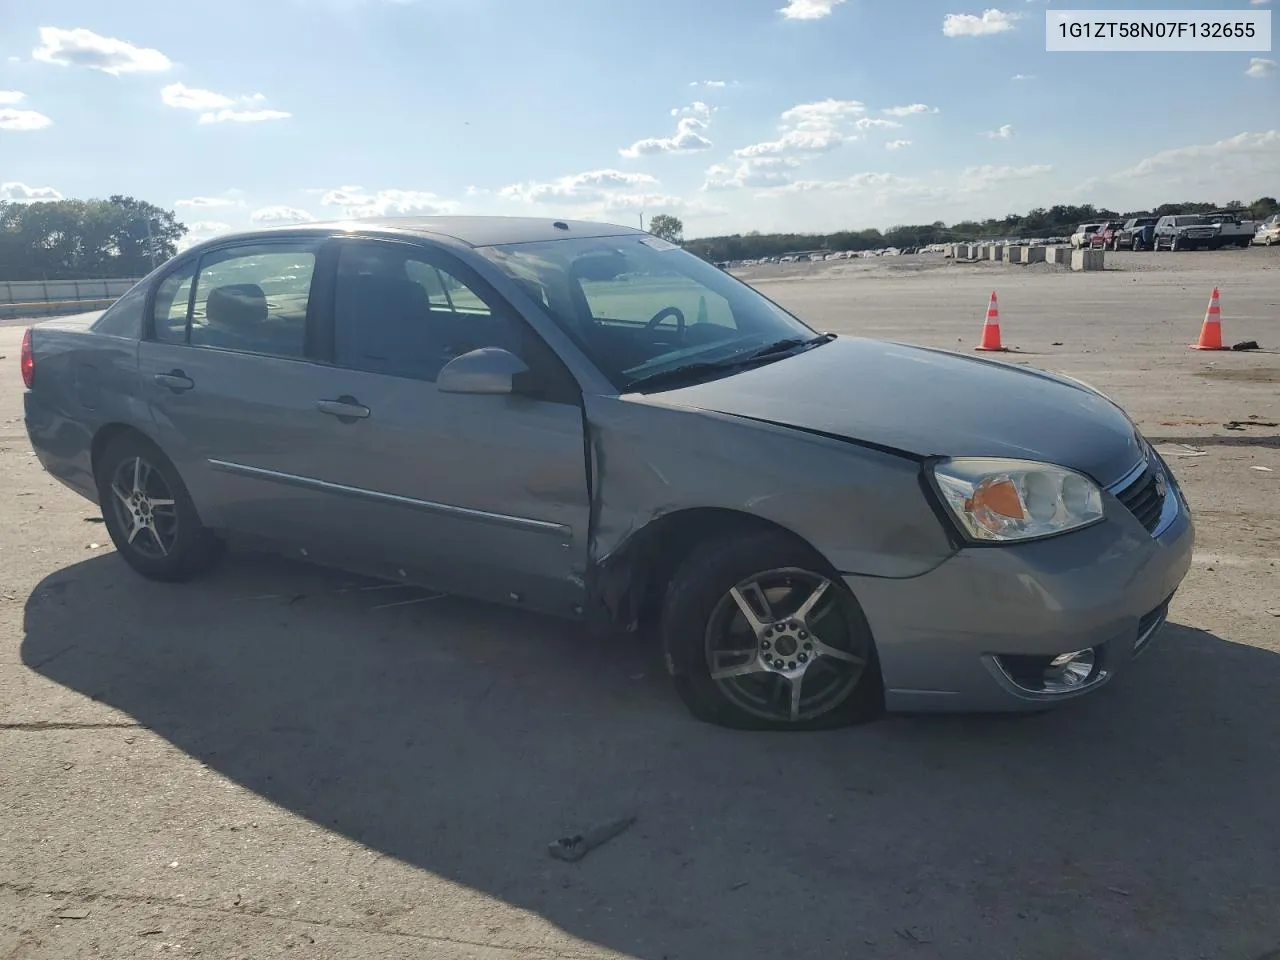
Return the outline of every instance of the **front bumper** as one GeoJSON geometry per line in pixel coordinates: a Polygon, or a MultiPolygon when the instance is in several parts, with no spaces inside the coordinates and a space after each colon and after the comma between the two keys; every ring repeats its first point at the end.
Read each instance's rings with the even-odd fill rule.
{"type": "Polygon", "coordinates": [[[1182,492],[1165,468],[1170,482],[1158,522],[1151,533],[1112,494],[1107,494],[1106,520],[1090,528],[1032,544],[965,548],[927,574],[905,580],[850,576],[844,578],[863,606],[877,644],[888,710],[912,712],[931,711],[1000,712],[1040,709],[1099,690],[1146,648],[1164,621],[1168,605],[1189,570],[1195,534],[1182,492]],[[1045,693],[1019,683],[1005,658],[1044,658],[1093,647],[1098,666],[1090,680],[1067,692],[1045,693]]]}

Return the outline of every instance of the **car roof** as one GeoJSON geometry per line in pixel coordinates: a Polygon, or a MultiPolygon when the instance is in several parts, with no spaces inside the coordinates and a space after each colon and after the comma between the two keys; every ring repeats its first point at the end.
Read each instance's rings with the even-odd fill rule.
{"type": "Polygon", "coordinates": [[[579,238],[637,235],[649,235],[639,229],[601,222],[532,217],[498,216],[422,216],[418,217],[378,217],[303,223],[266,227],[218,236],[215,242],[285,234],[300,234],[346,232],[445,237],[475,247],[579,238]]]}

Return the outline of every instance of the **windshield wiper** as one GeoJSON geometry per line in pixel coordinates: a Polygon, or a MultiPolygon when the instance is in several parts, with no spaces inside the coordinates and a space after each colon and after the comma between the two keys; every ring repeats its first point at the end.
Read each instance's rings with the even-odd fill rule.
{"type": "Polygon", "coordinates": [[[777,359],[800,347],[816,346],[834,339],[834,334],[824,334],[808,339],[796,337],[783,339],[746,353],[739,353],[713,360],[695,361],[633,379],[627,383],[626,389],[631,390],[639,386],[649,386],[682,381],[709,373],[719,373],[744,367],[755,362],[777,359]]]}
{"type": "Polygon", "coordinates": [[[816,346],[834,339],[834,334],[827,333],[811,338],[792,337],[779,340],[752,351],[744,357],[739,357],[740,360],[752,360],[787,353],[799,347],[816,346]]]}

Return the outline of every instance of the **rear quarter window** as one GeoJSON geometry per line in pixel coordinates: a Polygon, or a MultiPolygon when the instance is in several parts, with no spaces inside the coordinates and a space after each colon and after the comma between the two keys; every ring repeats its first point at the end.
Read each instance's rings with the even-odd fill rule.
{"type": "Polygon", "coordinates": [[[146,284],[138,283],[129,290],[107,309],[91,328],[95,333],[137,340],[141,335],[148,289],[146,284]]]}

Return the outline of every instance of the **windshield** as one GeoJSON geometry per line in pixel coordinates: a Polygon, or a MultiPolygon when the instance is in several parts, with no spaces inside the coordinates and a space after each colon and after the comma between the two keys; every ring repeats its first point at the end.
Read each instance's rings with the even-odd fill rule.
{"type": "Polygon", "coordinates": [[[1210,225],[1211,221],[1208,217],[1200,215],[1175,216],[1174,223],[1177,226],[1202,225],[1210,225]]]}
{"type": "Polygon", "coordinates": [[[479,250],[533,296],[621,392],[637,381],[691,364],[715,363],[748,354],[784,340],[809,341],[817,333],[746,284],[676,245],[647,234],[614,237],[558,240],[487,247],[479,250]]]}

